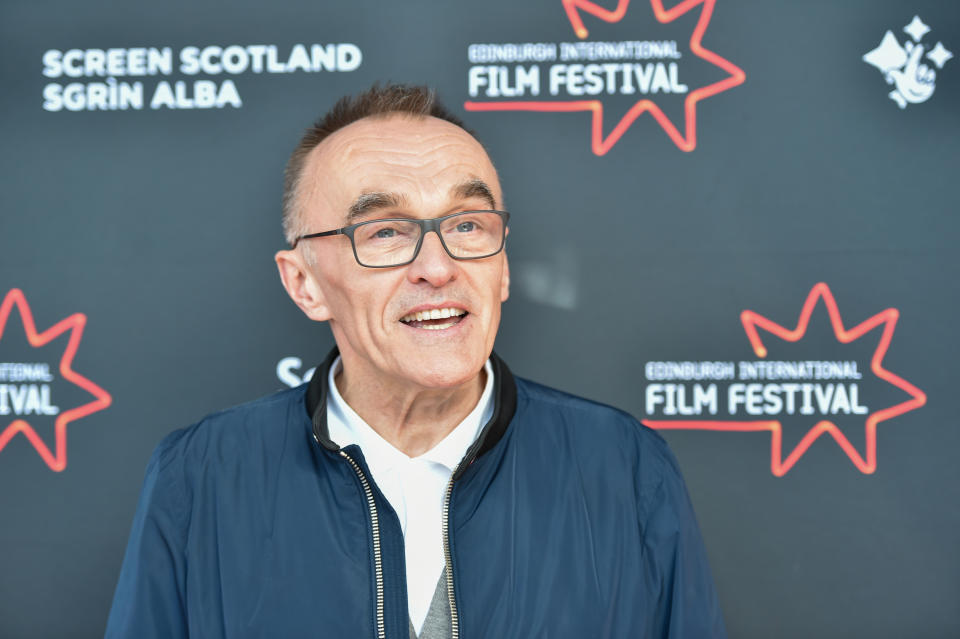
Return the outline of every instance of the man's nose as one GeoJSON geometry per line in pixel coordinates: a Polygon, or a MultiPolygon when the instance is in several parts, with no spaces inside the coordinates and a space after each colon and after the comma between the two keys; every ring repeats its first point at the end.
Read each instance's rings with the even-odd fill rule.
{"type": "Polygon", "coordinates": [[[455,278],[459,267],[456,261],[445,251],[437,232],[427,232],[423,238],[419,253],[413,262],[408,266],[408,277],[412,282],[426,281],[436,288],[455,278]]]}

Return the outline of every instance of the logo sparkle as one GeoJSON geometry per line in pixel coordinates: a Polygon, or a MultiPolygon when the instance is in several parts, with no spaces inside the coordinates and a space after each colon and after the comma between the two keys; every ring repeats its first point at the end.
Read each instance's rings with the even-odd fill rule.
{"type": "MultiPolygon", "coordinates": [[[[17,417],[0,432],[0,453],[17,434],[22,433],[51,470],[58,472],[64,470],[67,464],[67,427],[69,423],[106,408],[111,404],[111,396],[99,386],[72,369],[73,360],[81,341],[86,319],[85,315],[76,313],[58,322],[43,332],[39,332],[23,291],[11,288],[0,305],[0,345],[3,339],[11,312],[15,307],[20,316],[28,343],[34,348],[39,348],[68,332],[69,338],[59,363],[59,373],[63,378],[94,396],[94,400],[62,412],[59,407],[50,405],[49,388],[34,384],[1,384],[5,399],[10,398],[10,405],[3,413],[12,413],[17,417]],[[32,413],[36,415],[57,415],[55,422],[55,442],[53,452],[24,417],[32,413]]],[[[50,381],[49,367],[45,364],[15,364],[4,368],[4,381],[50,381]]]]}

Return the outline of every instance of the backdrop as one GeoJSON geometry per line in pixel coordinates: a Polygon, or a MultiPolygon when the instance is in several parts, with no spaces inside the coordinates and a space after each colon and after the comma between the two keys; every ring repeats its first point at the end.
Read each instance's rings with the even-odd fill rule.
{"type": "Polygon", "coordinates": [[[431,84],[485,141],[502,177],[512,224],[508,245],[514,284],[496,347],[517,374],[626,409],[665,435],[681,462],[707,546],[731,637],[960,637],[960,478],[956,413],[957,199],[960,8],[952,1],[620,0],[490,0],[486,2],[187,2],[139,3],[6,0],[0,7],[1,140],[0,184],[0,637],[94,637],[102,634],[147,459],[163,435],[206,414],[301,382],[332,344],[328,328],[306,320],[283,293],[271,257],[282,244],[279,218],[282,168],[303,129],[339,97],[383,80],[431,84]]]}

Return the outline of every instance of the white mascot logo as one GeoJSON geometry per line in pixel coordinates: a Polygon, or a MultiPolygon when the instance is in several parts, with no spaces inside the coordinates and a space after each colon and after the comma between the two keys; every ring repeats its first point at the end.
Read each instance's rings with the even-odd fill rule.
{"type": "MultiPolygon", "coordinates": [[[[903,30],[911,37],[902,46],[891,31],[887,31],[878,47],[864,55],[862,59],[880,70],[888,84],[892,84],[896,88],[887,95],[903,110],[909,104],[923,103],[931,97],[935,89],[936,71],[922,62],[926,46],[920,42],[931,29],[916,15],[913,19],[903,30]]],[[[924,56],[936,65],[937,69],[942,69],[944,64],[954,56],[940,41],[924,56]]]]}

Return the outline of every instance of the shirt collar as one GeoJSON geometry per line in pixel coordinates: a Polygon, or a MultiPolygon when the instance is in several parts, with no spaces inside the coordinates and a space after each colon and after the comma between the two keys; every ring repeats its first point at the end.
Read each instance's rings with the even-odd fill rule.
{"type": "MultiPolygon", "coordinates": [[[[327,404],[327,421],[330,439],[340,447],[356,444],[361,448],[368,465],[386,469],[396,467],[412,459],[388,442],[363,420],[344,400],[334,380],[342,365],[339,355],[329,369],[327,384],[328,389],[327,404]]],[[[493,368],[489,359],[485,364],[486,380],[483,392],[476,406],[449,434],[434,447],[417,458],[441,464],[452,472],[464,457],[469,447],[477,438],[483,425],[488,422],[494,411],[493,393],[494,387],[493,368]]]]}

